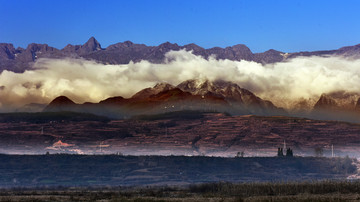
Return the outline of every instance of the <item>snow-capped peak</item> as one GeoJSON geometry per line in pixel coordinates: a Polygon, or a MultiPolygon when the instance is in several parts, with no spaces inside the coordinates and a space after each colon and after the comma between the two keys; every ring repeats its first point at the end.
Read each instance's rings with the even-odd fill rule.
{"type": "Polygon", "coordinates": [[[189,92],[194,95],[198,95],[205,96],[209,95],[221,97],[225,98],[227,101],[239,104],[240,103],[247,105],[268,106],[273,106],[271,102],[263,100],[255,95],[251,92],[247,90],[242,88],[235,83],[228,81],[219,80],[211,81],[202,79],[198,80],[193,79],[189,80],[180,83],[177,87],[186,92],[189,92]]]}
{"type": "Polygon", "coordinates": [[[140,91],[134,95],[133,94],[132,98],[136,98],[136,99],[149,97],[149,96],[157,94],[164,91],[173,89],[175,87],[170,84],[166,83],[157,83],[154,87],[146,88],[140,91]]]}

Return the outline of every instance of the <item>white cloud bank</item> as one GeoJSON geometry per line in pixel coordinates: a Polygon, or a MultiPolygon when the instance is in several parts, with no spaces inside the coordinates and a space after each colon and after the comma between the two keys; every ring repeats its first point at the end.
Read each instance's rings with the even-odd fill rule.
{"type": "Polygon", "coordinates": [[[129,97],[143,88],[152,86],[159,82],[166,82],[176,85],[184,80],[200,78],[207,78],[211,80],[222,79],[234,82],[258,95],[259,97],[273,101],[276,105],[288,108],[300,100],[309,100],[313,102],[323,93],[328,93],[341,90],[360,93],[360,60],[350,60],[339,57],[308,57],[296,58],[286,62],[264,65],[255,62],[243,61],[217,60],[213,58],[206,60],[200,56],[196,56],[183,50],[167,52],[165,64],[153,64],[146,61],[124,65],[106,65],[80,59],[40,59],[34,64],[35,69],[21,73],[15,73],[4,70],[0,75],[0,102],[2,106],[21,106],[30,102],[47,103],[58,96],[65,95],[80,103],[88,101],[95,102],[114,96],[129,97]]]}

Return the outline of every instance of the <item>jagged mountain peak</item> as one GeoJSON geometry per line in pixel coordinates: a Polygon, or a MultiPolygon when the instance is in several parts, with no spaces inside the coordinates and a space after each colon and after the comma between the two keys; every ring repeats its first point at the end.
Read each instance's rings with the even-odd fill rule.
{"type": "Polygon", "coordinates": [[[146,88],[138,92],[131,97],[134,99],[143,99],[159,93],[164,91],[171,90],[175,88],[173,85],[163,82],[161,83],[157,83],[154,87],[146,88]]]}
{"type": "Polygon", "coordinates": [[[96,41],[97,43],[97,41],[94,36],[92,36],[88,39],[88,43],[89,42],[93,41],[94,43],[96,41]]]}
{"type": "Polygon", "coordinates": [[[315,111],[316,110],[333,109],[338,107],[336,102],[333,98],[328,95],[324,93],[320,96],[320,97],[318,101],[316,103],[314,107],[315,111]]]}
{"type": "Polygon", "coordinates": [[[15,53],[16,51],[13,45],[14,44],[8,43],[0,43],[0,58],[7,59],[14,59],[15,57],[15,53]]]}
{"type": "Polygon", "coordinates": [[[87,42],[82,45],[73,45],[69,44],[62,49],[62,51],[67,52],[65,53],[77,54],[80,56],[86,55],[92,53],[96,51],[102,50],[100,43],[93,37],[90,37],[87,42]]]}
{"type": "Polygon", "coordinates": [[[86,48],[91,51],[101,50],[102,49],[100,43],[93,37],[91,37],[83,46],[83,48],[86,48]]]}
{"type": "Polygon", "coordinates": [[[275,109],[276,107],[269,101],[263,100],[248,90],[242,88],[237,84],[230,81],[226,81],[219,79],[212,81],[205,78],[200,79],[194,79],[185,81],[179,84],[177,87],[186,92],[189,92],[195,95],[200,95],[205,96],[210,95],[224,98],[227,101],[236,105],[242,104],[246,106],[251,106],[260,109],[266,108],[270,108],[275,109]]]}
{"type": "Polygon", "coordinates": [[[174,86],[168,83],[162,82],[158,83],[152,88],[157,89],[163,89],[161,90],[166,89],[167,90],[171,88],[174,88],[174,86]]]}
{"type": "Polygon", "coordinates": [[[314,106],[315,111],[316,110],[321,109],[321,110],[328,109],[332,110],[336,109],[341,110],[353,110],[358,107],[357,106],[358,101],[360,97],[360,94],[354,92],[340,91],[335,91],[333,92],[327,93],[323,93],[318,100],[314,106]]]}
{"type": "Polygon", "coordinates": [[[194,94],[203,95],[209,92],[213,93],[220,90],[223,90],[228,87],[236,87],[241,88],[236,84],[232,82],[222,80],[218,80],[212,81],[206,78],[201,78],[199,79],[193,79],[187,80],[181,83],[176,87],[178,87],[183,90],[186,91],[190,92],[194,94]]]}

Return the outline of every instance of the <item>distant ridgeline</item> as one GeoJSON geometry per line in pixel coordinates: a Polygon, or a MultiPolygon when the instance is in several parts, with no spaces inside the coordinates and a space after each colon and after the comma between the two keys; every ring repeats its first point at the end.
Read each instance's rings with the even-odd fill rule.
{"type": "Polygon", "coordinates": [[[25,49],[20,47],[16,48],[11,43],[0,43],[0,72],[6,70],[16,72],[23,72],[32,68],[32,64],[41,58],[82,58],[91,60],[106,64],[127,64],[131,61],[138,62],[142,60],[146,60],[153,63],[163,63],[167,52],[183,50],[190,51],[195,55],[201,56],[207,59],[212,55],[219,59],[226,59],[236,61],[244,60],[249,61],[253,61],[264,64],[286,61],[291,58],[311,56],[326,56],[330,55],[355,58],[359,58],[360,54],[360,45],[350,46],[345,47],[335,50],[304,52],[286,53],[272,49],[262,53],[253,53],[245,44],[239,44],[225,48],[215,47],[207,49],[201,47],[193,43],[181,46],[175,43],[166,42],[156,46],[147,46],[143,44],[135,44],[130,41],[118,43],[102,48],[99,42],[92,36],[87,42],[82,45],[73,45],[69,44],[62,49],[57,49],[46,44],[39,44],[33,43],[28,45],[25,49]]]}

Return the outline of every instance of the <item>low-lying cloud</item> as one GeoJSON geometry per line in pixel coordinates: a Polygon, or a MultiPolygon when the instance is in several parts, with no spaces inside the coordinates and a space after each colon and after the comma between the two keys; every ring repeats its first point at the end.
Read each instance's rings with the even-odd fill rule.
{"type": "Polygon", "coordinates": [[[176,85],[185,80],[191,79],[204,78],[212,80],[221,79],[234,82],[251,91],[260,97],[272,101],[278,106],[289,108],[301,100],[312,103],[323,93],[328,93],[341,90],[360,93],[360,60],[351,60],[340,57],[302,57],[279,63],[264,65],[255,62],[243,61],[217,60],[213,58],[205,59],[184,50],[172,51],[166,54],[165,64],[155,64],[145,61],[123,65],[107,65],[81,59],[39,59],[34,65],[34,70],[30,70],[23,73],[16,73],[4,70],[0,75],[0,102],[2,107],[14,108],[29,103],[48,103],[57,96],[64,95],[79,103],[86,102],[96,102],[114,96],[130,97],[139,90],[152,86],[159,82],[166,82],[176,85]]]}

